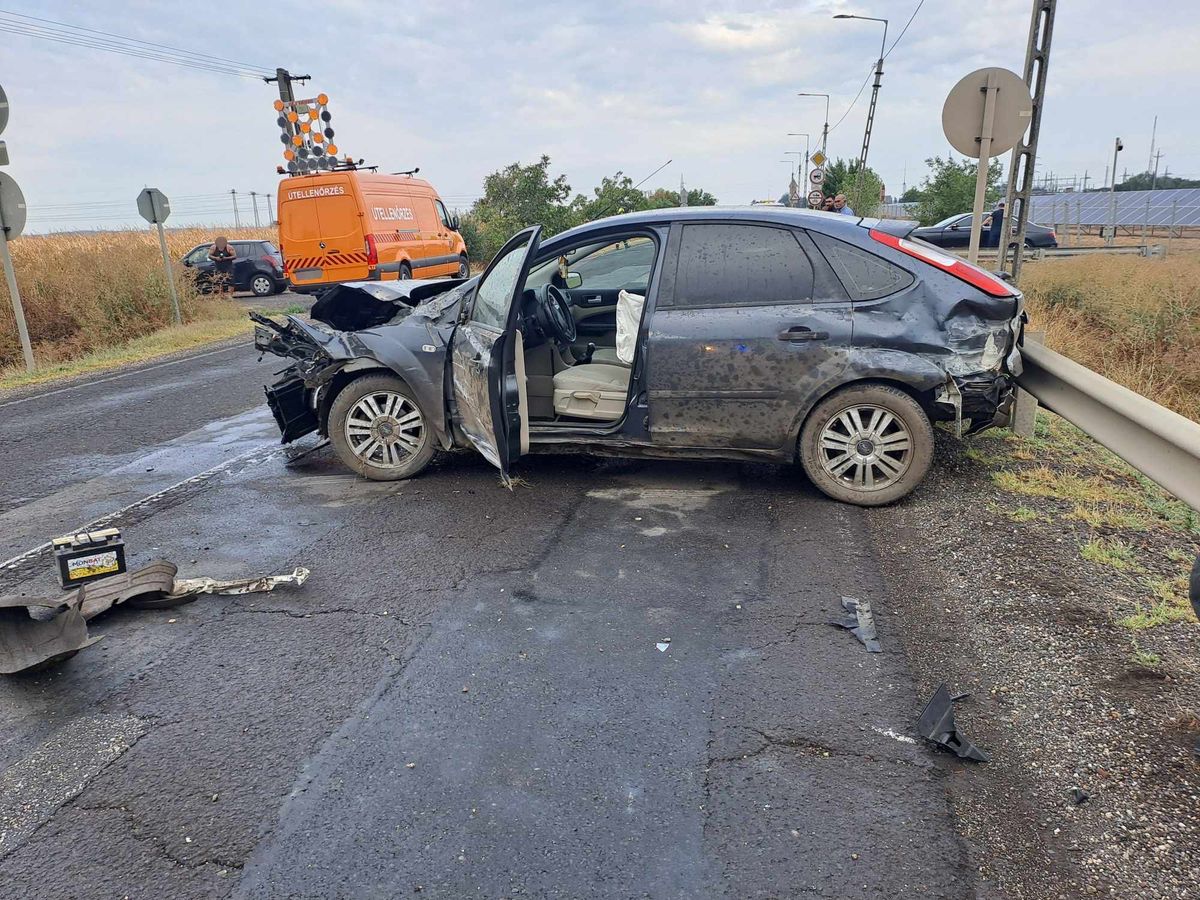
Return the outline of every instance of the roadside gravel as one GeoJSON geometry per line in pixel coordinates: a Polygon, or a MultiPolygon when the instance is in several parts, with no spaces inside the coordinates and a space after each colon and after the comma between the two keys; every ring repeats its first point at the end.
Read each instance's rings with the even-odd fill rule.
{"type": "Polygon", "coordinates": [[[1019,495],[999,488],[994,472],[1021,472],[1032,467],[1125,485],[1107,464],[1064,452],[1062,445],[1022,442],[999,431],[962,445],[939,434],[936,463],[926,487],[907,502],[871,512],[871,528],[892,592],[881,614],[883,632],[901,635],[906,655],[926,697],[944,680],[953,693],[971,691],[970,698],[955,705],[961,731],[992,755],[992,763],[978,765],[954,761],[949,790],[979,873],[982,897],[1054,897],[1101,896],[1167,898],[1200,896],[1200,758],[1194,753],[1200,729],[1200,629],[1193,618],[1135,631],[1121,620],[1147,605],[1147,582],[1178,569],[1183,556],[1200,551],[1200,534],[1141,509],[1149,526],[1125,530],[1072,518],[1073,504],[1056,498],[1019,495]],[[1083,559],[1080,547],[1096,541],[1120,541],[1136,556],[1123,570],[1083,559]],[[1089,796],[1078,805],[1071,798],[1076,787],[1089,796]]]}

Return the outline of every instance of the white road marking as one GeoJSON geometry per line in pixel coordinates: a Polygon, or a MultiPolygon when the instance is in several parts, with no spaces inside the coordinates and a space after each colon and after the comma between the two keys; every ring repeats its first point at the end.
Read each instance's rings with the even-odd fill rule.
{"type": "Polygon", "coordinates": [[[1,403],[0,409],[53,396],[82,388],[113,381],[118,379],[137,375],[158,369],[176,365],[211,356],[238,350],[246,349],[245,345],[239,344],[230,347],[198,354],[121,373],[94,380],[83,382],[43,393],[1,403]]]}
{"type": "Polygon", "coordinates": [[[891,738],[900,742],[914,745],[918,742],[913,738],[907,735],[901,734],[890,728],[884,729],[872,725],[872,730],[881,735],[891,738]]]}
{"type": "MultiPolygon", "coordinates": [[[[234,465],[266,451],[263,461],[283,452],[286,448],[279,446],[272,449],[272,445],[261,445],[227,460],[211,468],[184,479],[90,522],[65,532],[67,534],[77,534],[91,531],[108,526],[133,510],[148,505],[181,488],[205,481],[234,465]]],[[[0,570],[12,569],[50,549],[52,543],[46,542],[0,563],[0,570]]]]}
{"type": "Polygon", "coordinates": [[[0,857],[30,836],[64,804],[80,794],[89,782],[107,766],[130,748],[148,729],[147,724],[135,716],[110,714],[75,719],[69,722],[25,758],[8,767],[0,776],[0,857]]]}

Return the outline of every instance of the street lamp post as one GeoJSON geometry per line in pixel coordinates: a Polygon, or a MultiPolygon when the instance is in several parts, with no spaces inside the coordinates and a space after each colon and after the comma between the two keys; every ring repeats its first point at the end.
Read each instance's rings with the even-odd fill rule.
{"type": "Polygon", "coordinates": [[[1115,190],[1118,154],[1123,148],[1123,143],[1119,137],[1115,139],[1112,171],[1113,175],[1110,190],[1109,213],[1109,225],[1108,234],[1105,241],[1106,245],[1110,246],[1114,243],[1116,227],[1116,205],[1115,190]]]}
{"type": "Polygon", "coordinates": [[[886,50],[886,40],[888,24],[888,19],[848,14],[836,14],[834,19],[855,19],[882,23],[884,27],[880,53],[876,64],[873,90],[864,131],[864,137],[859,160],[859,173],[856,182],[860,181],[866,166],[873,123],[883,71],[883,63],[886,50]]]}
{"type": "Polygon", "coordinates": [[[825,97],[825,117],[821,145],[821,151],[823,155],[827,155],[827,141],[829,129],[829,117],[830,95],[827,93],[799,92],[797,96],[806,97],[825,97]]]}
{"type": "MultiPolygon", "coordinates": [[[[810,155],[810,135],[807,133],[788,133],[789,137],[805,137],[805,146],[803,166],[807,166],[810,155]]],[[[798,172],[803,176],[802,168],[798,166],[798,172]]],[[[795,151],[787,151],[791,153],[795,151]]]]}

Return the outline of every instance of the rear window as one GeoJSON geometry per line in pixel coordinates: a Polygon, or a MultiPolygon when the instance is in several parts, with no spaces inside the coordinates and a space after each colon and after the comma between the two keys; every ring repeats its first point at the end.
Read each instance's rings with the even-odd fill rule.
{"type": "Polygon", "coordinates": [[[811,302],[813,287],[813,268],[794,234],[788,230],[767,226],[715,223],[684,225],[682,233],[673,302],[675,307],[709,307],[754,306],[811,302]]]}
{"type": "Polygon", "coordinates": [[[852,300],[865,301],[879,299],[909,287],[916,280],[911,273],[865,250],[813,230],[810,235],[845,287],[852,300]]]}

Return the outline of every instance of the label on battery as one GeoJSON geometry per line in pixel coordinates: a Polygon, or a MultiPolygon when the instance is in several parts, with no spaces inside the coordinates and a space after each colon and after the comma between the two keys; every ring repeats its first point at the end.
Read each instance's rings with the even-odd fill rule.
{"type": "Polygon", "coordinates": [[[117,551],[112,550],[66,560],[68,580],[75,580],[118,571],[119,567],[117,551]]]}

